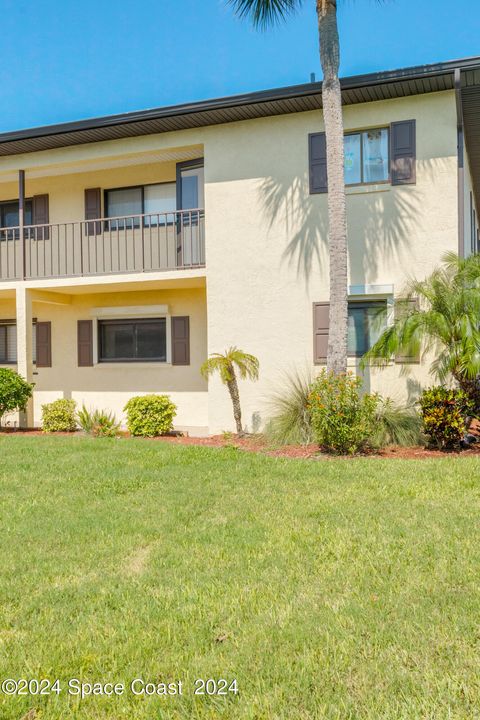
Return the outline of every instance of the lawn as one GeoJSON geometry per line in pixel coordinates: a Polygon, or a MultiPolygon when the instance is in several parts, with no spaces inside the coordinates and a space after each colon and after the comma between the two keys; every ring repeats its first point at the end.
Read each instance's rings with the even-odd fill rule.
{"type": "Polygon", "coordinates": [[[41,720],[186,718],[376,720],[458,719],[479,717],[480,518],[479,461],[475,457],[416,461],[371,459],[306,461],[271,458],[230,448],[178,447],[154,441],[0,437],[1,476],[0,678],[59,679],[60,694],[11,697],[0,694],[0,718],[18,720],[34,707],[41,720]],[[125,685],[124,695],[79,697],[67,692],[71,677],[85,683],[113,681],[125,685]],[[136,678],[156,683],[182,681],[183,695],[158,696],[133,695],[129,683],[136,678]],[[195,679],[237,680],[238,694],[194,695],[195,679]]]}

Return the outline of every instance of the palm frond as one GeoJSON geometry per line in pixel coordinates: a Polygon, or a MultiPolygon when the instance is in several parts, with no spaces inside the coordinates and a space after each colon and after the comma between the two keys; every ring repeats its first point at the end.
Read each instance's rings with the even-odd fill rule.
{"type": "Polygon", "coordinates": [[[443,257],[443,265],[435,270],[426,280],[418,281],[414,280],[409,284],[406,304],[400,304],[398,316],[393,326],[387,328],[374,345],[364,356],[361,363],[364,367],[367,363],[383,366],[388,363],[397,352],[406,355],[428,354],[434,350],[435,358],[430,369],[442,383],[453,377],[461,383],[462,378],[472,380],[480,376],[480,256],[474,255],[463,260],[451,252],[443,257]],[[419,301],[414,308],[410,302],[414,297],[419,301]]]}
{"type": "Polygon", "coordinates": [[[269,26],[277,24],[286,19],[288,15],[293,13],[299,9],[303,3],[303,0],[226,0],[233,8],[235,13],[240,17],[250,17],[255,27],[265,29],[269,26]]]}
{"type": "Polygon", "coordinates": [[[213,353],[202,365],[200,369],[202,376],[206,379],[211,375],[218,372],[220,376],[221,381],[226,384],[234,379],[236,367],[241,379],[248,379],[256,381],[259,375],[259,360],[254,356],[245,352],[234,346],[222,353],[213,353]]]}

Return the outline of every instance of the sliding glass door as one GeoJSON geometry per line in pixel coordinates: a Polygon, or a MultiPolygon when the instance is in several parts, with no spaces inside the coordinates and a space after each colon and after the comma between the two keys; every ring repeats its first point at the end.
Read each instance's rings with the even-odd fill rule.
{"type": "Polygon", "coordinates": [[[178,216],[177,251],[177,263],[184,266],[205,264],[203,239],[204,227],[204,171],[203,160],[196,160],[177,164],[177,208],[180,212],[178,216]]]}

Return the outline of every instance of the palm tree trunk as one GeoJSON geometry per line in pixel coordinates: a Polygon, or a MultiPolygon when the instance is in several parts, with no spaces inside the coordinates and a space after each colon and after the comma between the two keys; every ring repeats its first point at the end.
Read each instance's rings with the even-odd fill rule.
{"type": "Polygon", "coordinates": [[[345,373],[347,368],[348,282],[347,277],[347,231],[344,168],[344,136],[340,82],[338,77],[340,58],[339,39],[337,21],[337,0],[317,0],[317,8],[321,66],[323,71],[322,99],[326,138],[328,186],[328,231],[330,271],[329,339],[327,353],[327,369],[336,374],[345,373]]]}
{"type": "Polygon", "coordinates": [[[237,381],[235,373],[232,367],[231,377],[233,378],[227,382],[227,385],[230,395],[232,401],[234,417],[236,425],[237,434],[241,437],[244,433],[243,432],[241,416],[241,409],[239,393],[237,381]]]}

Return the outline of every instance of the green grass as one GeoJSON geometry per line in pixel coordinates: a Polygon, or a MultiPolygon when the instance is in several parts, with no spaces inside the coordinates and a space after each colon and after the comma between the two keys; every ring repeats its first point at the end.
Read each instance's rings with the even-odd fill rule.
{"type": "Polygon", "coordinates": [[[274,459],[235,450],[175,446],[149,441],[0,437],[1,527],[0,678],[59,678],[64,687],[69,678],[130,683],[133,678],[184,682],[183,697],[144,698],[131,696],[77,698],[66,694],[38,697],[0,697],[0,718],[17,720],[34,707],[42,720],[92,719],[225,718],[257,720],[344,719],[398,720],[478,718],[480,705],[479,484],[479,462],[474,457],[415,461],[369,459],[312,461],[274,459]],[[194,678],[237,678],[239,694],[223,697],[193,696],[194,678]]]}

